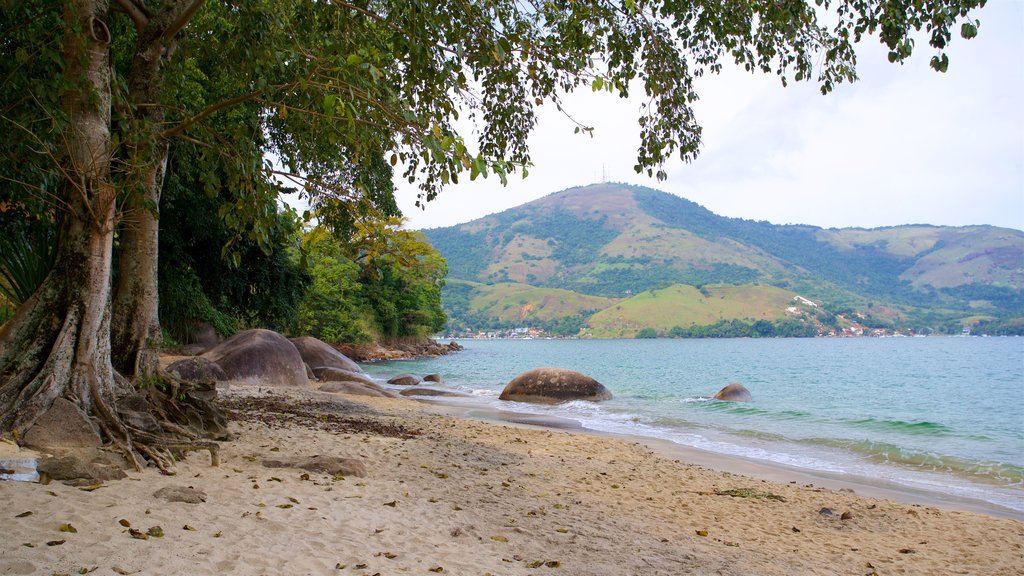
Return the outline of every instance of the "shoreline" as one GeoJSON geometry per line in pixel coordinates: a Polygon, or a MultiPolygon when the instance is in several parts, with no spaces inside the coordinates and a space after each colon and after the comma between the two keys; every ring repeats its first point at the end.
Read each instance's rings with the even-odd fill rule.
{"type": "Polygon", "coordinates": [[[207,455],[192,452],[178,461],[177,476],[163,476],[151,468],[87,491],[57,483],[0,482],[0,498],[11,503],[2,522],[7,536],[0,540],[0,574],[108,573],[141,574],[423,574],[534,576],[557,573],[565,576],[719,574],[724,576],[854,574],[1020,574],[1024,569],[1024,523],[985,514],[947,510],[806,485],[773,482],[746,475],[714,471],[631,440],[538,425],[544,419],[512,424],[443,413],[450,408],[402,399],[345,396],[311,390],[232,386],[224,396],[234,440],[222,443],[220,468],[211,467],[207,455]],[[361,465],[339,474],[273,463],[328,457],[353,459],[361,465]],[[164,500],[163,488],[193,489],[203,495],[193,503],[164,500]]]}
{"type": "Polygon", "coordinates": [[[551,429],[641,443],[668,458],[691,464],[700,465],[719,472],[745,475],[775,483],[817,486],[833,490],[848,490],[867,497],[890,499],[907,503],[941,507],[948,510],[977,513],[1024,522],[1024,513],[998,504],[936,491],[916,489],[891,482],[875,481],[852,474],[840,474],[794,467],[779,463],[736,455],[718,453],[678,443],[668,439],[632,434],[609,432],[588,428],[571,418],[495,409],[488,406],[473,406],[452,402],[443,397],[413,397],[417,402],[441,408],[441,413],[452,416],[540,429],[551,429]]]}

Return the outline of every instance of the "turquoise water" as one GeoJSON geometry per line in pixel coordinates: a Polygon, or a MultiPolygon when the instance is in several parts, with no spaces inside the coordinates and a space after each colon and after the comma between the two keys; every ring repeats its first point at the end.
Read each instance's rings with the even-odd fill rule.
{"type": "Polygon", "coordinates": [[[466,350],[446,357],[367,365],[366,371],[382,378],[402,372],[443,374],[445,386],[473,394],[471,402],[501,409],[572,418],[593,430],[660,438],[696,448],[819,473],[987,504],[1024,514],[1024,338],[927,338],[648,340],[461,340],[466,350]],[[616,396],[606,403],[572,402],[551,407],[498,401],[497,397],[504,385],[518,373],[545,365],[578,370],[599,380],[616,396]],[[755,399],[749,403],[718,402],[707,398],[729,382],[744,383],[755,399]]]}

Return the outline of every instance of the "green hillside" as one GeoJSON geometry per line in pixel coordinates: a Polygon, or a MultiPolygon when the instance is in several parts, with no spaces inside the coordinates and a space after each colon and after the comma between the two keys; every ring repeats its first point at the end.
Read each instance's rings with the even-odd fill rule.
{"type": "MultiPolygon", "coordinates": [[[[450,278],[478,283],[474,285],[453,283],[446,291],[446,305],[452,318],[507,323],[533,309],[545,310],[534,319],[549,321],[560,314],[579,315],[581,310],[604,310],[587,321],[596,334],[609,329],[602,323],[613,315],[597,300],[570,306],[541,305],[539,288],[569,291],[581,295],[625,300],[616,306],[641,306],[633,300],[654,289],[665,299],[664,287],[688,284],[690,292],[707,285],[723,285],[773,287],[819,301],[832,312],[856,313],[885,325],[914,321],[928,328],[976,316],[1004,321],[1024,315],[1024,231],[988,226],[952,227],[913,225],[873,229],[827,229],[803,225],[777,225],[766,222],[721,217],[688,200],[649,188],[616,184],[598,184],[561,191],[522,206],[461,225],[424,231],[430,241],[448,261],[450,278]],[[465,300],[464,306],[447,304],[451,298],[465,300]]],[[[638,311],[638,318],[622,320],[654,328],[678,326],[672,313],[655,320],[638,311]]],[[[732,317],[729,304],[721,312],[709,307],[693,313],[703,321],[732,317]]],[[[750,294],[724,294],[722,300],[751,298],[750,294]]],[[[736,318],[759,318],[752,312],[743,312],[736,318]]],[[[562,300],[571,301],[566,292],[557,292],[562,300]]]]}
{"type": "Polygon", "coordinates": [[[644,328],[651,328],[661,333],[666,333],[676,326],[710,325],[722,320],[742,320],[753,322],[760,320],[777,321],[786,318],[786,308],[794,306],[795,293],[775,287],[755,285],[707,285],[699,289],[693,286],[677,284],[662,289],[643,292],[593,315],[588,324],[594,337],[631,337],[644,328]]]}

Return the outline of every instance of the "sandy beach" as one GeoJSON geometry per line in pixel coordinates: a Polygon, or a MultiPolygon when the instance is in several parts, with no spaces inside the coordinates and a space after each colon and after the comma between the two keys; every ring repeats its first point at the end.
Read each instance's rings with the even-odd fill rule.
{"type": "Polygon", "coordinates": [[[1024,574],[1024,523],[1012,519],[867,496],[856,491],[828,489],[783,477],[767,479],[711,470],[656,446],[556,427],[482,421],[452,414],[445,407],[406,399],[366,398],[306,391],[237,388],[224,397],[235,438],[222,444],[219,467],[211,467],[208,453],[191,452],[178,463],[176,476],[162,476],[153,468],[89,491],[59,483],[0,482],[0,574],[324,574],[355,575],[426,574],[481,575],[874,574],[1024,574]],[[267,465],[313,455],[355,460],[346,476],[267,465]],[[191,487],[195,503],[168,501],[155,493],[166,487],[191,487]]]}

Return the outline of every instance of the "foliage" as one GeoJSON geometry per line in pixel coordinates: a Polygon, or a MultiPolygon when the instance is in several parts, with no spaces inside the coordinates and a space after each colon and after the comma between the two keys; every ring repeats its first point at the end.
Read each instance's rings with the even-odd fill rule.
{"type": "Polygon", "coordinates": [[[0,296],[14,308],[27,300],[42,282],[51,269],[56,255],[57,227],[48,217],[34,217],[24,214],[19,210],[0,210],[0,229],[4,230],[0,237],[0,296]]]}
{"type": "Polygon", "coordinates": [[[658,335],[656,330],[653,328],[647,327],[640,330],[636,335],[636,339],[652,339],[657,338],[658,335]]]}
{"type": "Polygon", "coordinates": [[[313,283],[299,305],[298,324],[299,332],[311,335],[329,342],[365,343],[372,340],[372,314],[359,305],[363,300],[363,286],[359,281],[359,266],[344,256],[340,244],[327,236],[314,232],[306,235],[303,243],[313,283]]]}
{"type": "Polygon", "coordinates": [[[772,322],[761,320],[752,323],[737,319],[731,320],[722,320],[710,325],[696,325],[687,327],[675,326],[669,331],[668,336],[674,338],[733,338],[748,337],[752,338],[769,337],[814,337],[818,332],[813,324],[801,322],[793,319],[785,319],[772,322]]]}
{"type": "Polygon", "coordinates": [[[161,210],[160,261],[160,315],[165,329],[180,341],[195,321],[211,323],[221,334],[229,334],[239,327],[256,326],[285,331],[294,327],[298,305],[310,280],[298,252],[299,222],[294,210],[271,203],[267,208],[259,233],[240,227],[241,223],[223,217],[223,205],[234,205],[240,194],[226,185],[210,194],[195,195],[192,191],[202,186],[195,159],[196,150],[188,145],[174,147],[171,153],[171,169],[166,181],[161,210]],[[223,251],[230,244],[230,252],[223,251]]]}
{"type": "Polygon", "coordinates": [[[442,330],[447,320],[441,305],[441,293],[447,268],[443,259],[416,233],[401,228],[402,219],[378,215],[354,221],[351,235],[343,242],[323,228],[316,228],[305,235],[304,244],[314,282],[299,308],[300,329],[329,341],[365,342],[374,339],[421,338],[442,330]]]}

